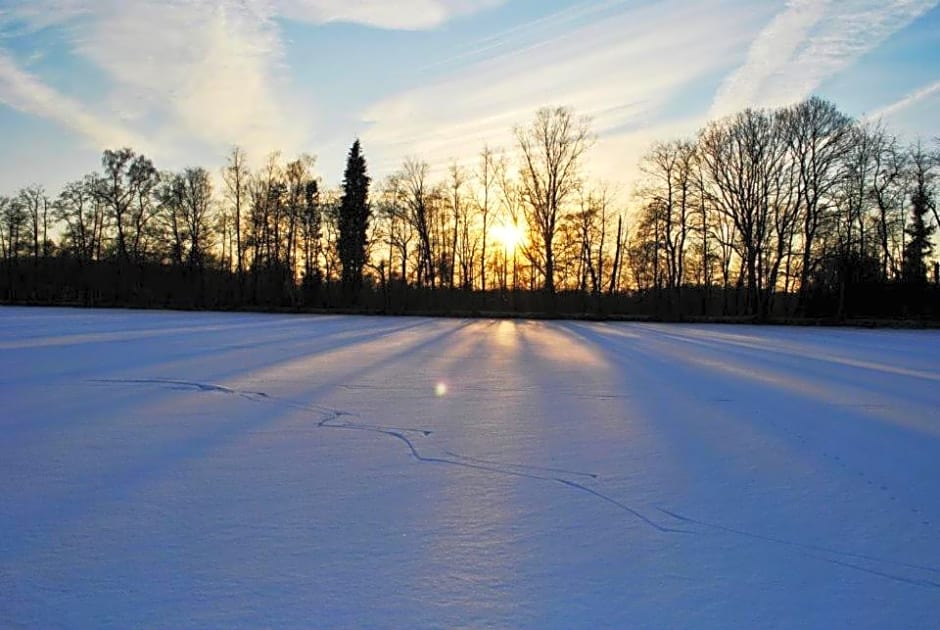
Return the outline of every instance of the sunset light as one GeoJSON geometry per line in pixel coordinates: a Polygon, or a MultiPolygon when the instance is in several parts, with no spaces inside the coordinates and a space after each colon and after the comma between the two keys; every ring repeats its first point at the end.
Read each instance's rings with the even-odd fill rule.
{"type": "Polygon", "coordinates": [[[2,628],[455,628],[940,628],[940,61],[939,0],[0,0],[0,618],[2,628]]]}
{"type": "Polygon", "coordinates": [[[505,223],[496,226],[492,229],[491,233],[494,239],[502,246],[506,253],[510,254],[516,250],[525,240],[525,233],[524,229],[517,225],[505,223]]]}

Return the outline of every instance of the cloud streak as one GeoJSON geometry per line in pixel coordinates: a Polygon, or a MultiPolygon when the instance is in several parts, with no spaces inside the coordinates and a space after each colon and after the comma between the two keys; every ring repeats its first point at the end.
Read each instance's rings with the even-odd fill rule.
{"type": "Polygon", "coordinates": [[[757,100],[768,79],[785,68],[808,36],[811,30],[825,14],[828,0],[790,0],[783,11],[776,15],[750,46],[745,63],[725,80],[716,93],[711,110],[713,117],[731,113],[751,104],[757,100]]]}
{"type": "MultiPolygon", "coordinates": [[[[508,0],[59,0],[0,0],[0,103],[53,122],[96,147],[130,144],[173,168],[199,160],[216,160],[237,142],[257,161],[276,148],[289,155],[314,149],[339,162],[353,133],[361,130],[373,173],[379,177],[398,167],[403,157],[411,154],[443,167],[452,157],[468,163],[484,145],[513,147],[512,127],[529,122],[538,106],[567,105],[591,117],[599,137],[592,163],[606,169],[600,176],[624,181],[654,134],[689,134],[705,119],[752,105],[778,105],[804,97],[938,3],[934,0],[795,0],[757,3],[746,0],[663,0],[579,0],[553,12],[539,7],[536,15],[468,42],[457,24],[453,28],[455,46],[440,45],[441,37],[412,35],[369,38],[369,29],[424,30],[507,4],[508,0]],[[340,35],[360,48],[348,102],[330,102],[341,90],[331,84],[343,70],[327,56],[340,35]],[[55,81],[63,60],[82,80],[79,93],[55,81]],[[381,56],[389,41],[427,54],[396,50],[394,69],[381,56]],[[361,29],[316,28],[340,22],[361,25],[361,29]],[[316,50],[309,59],[294,53],[316,50]]],[[[891,116],[939,92],[933,83],[880,110],[891,116]]],[[[506,10],[507,20],[534,12],[506,10]]]]}
{"type": "Polygon", "coordinates": [[[874,112],[865,118],[875,120],[882,118],[889,118],[923,101],[936,95],[940,95],[940,80],[939,80],[922,87],[906,95],[900,99],[874,112]]]}
{"type": "Polygon", "coordinates": [[[765,106],[783,105],[806,97],[826,80],[847,68],[869,51],[876,48],[886,39],[938,4],[935,0],[790,0],[782,11],[773,18],[752,44],[743,65],[728,77],[717,92],[711,108],[711,115],[724,115],[752,105],[765,106]]]}
{"type": "Polygon", "coordinates": [[[23,70],[7,55],[0,51],[0,101],[17,110],[52,120],[78,133],[97,148],[133,143],[142,146],[141,138],[127,128],[104,120],[95,115],[80,103],[62,94],[33,75],[23,70]]]}
{"type": "MultiPolygon", "coordinates": [[[[532,34],[454,74],[379,101],[366,111],[363,117],[372,124],[362,140],[380,153],[380,166],[390,169],[402,155],[414,154],[433,163],[476,154],[484,144],[508,146],[512,141],[512,126],[527,123],[539,106],[566,105],[593,118],[593,128],[603,138],[652,121],[671,96],[684,86],[726,66],[749,42],[759,13],[746,4],[721,3],[719,9],[693,2],[672,1],[610,11],[576,28],[554,29],[550,21],[532,34]]],[[[562,13],[557,19],[562,23],[570,18],[562,13]]],[[[624,3],[608,2],[610,8],[624,3]]]]}
{"type": "Polygon", "coordinates": [[[286,18],[316,23],[343,22],[360,24],[384,29],[415,30],[434,28],[450,20],[487,10],[503,4],[506,0],[397,0],[393,2],[386,0],[275,0],[274,4],[276,12],[286,18]]]}
{"type": "Polygon", "coordinates": [[[288,129],[289,109],[281,95],[279,64],[282,50],[276,28],[261,4],[243,3],[175,2],[150,1],[116,5],[101,11],[74,42],[75,52],[111,77],[114,87],[109,97],[111,108],[131,124],[145,125],[148,119],[162,121],[150,132],[165,147],[193,138],[217,150],[237,142],[265,151],[280,146],[288,149],[308,131],[295,125],[288,129]]]}
{"type": "Polygon", "coordinates": [[[14,0],[0,11],[0,31],[6,38],[29,37],[47,29],[58,29],[73,54],[104,73],[112,85],[98,106],[113,113],[111,123],[91,115],[89,106],[59,92],[21,67],[9,53],[0,58],[0,99],[20,111],[51,120],[101,145],[129,142],[145,135],[149,145],[166,154],[197,142],[216,152],[238,142],[257,156],[279,148],[294,153],[307,146],[315,130],[312,120],[316,104],[292,102],[289,72],[283,61],[283,42],[277,20],[284,18],[319,24],[342,21],[389,29],[430,29],[449,20],[498,6],[506,0],[404,0],[394,3],[380,0],[115,0],[14,0]]]}

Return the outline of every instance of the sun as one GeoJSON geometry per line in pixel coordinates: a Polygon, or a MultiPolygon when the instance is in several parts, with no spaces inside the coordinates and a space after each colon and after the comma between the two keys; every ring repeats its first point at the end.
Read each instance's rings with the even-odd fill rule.
{"type": "Polygon", "coordinates": [[[491,232],[496,241],[502,245],[506,252],[510,253],[516,250],[525,240],[525,233],[521,227],[511,224],[503,223],[493,227],[491,232]]]}

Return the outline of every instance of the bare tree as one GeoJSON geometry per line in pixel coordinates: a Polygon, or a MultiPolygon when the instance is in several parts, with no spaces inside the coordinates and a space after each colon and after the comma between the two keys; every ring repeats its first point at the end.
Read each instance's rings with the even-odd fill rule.
{"type": "Polygon", "coordinates": [[[495,152],[489,146],[485,146],[479,157],[479,162],[476,175],[479,186],[479,197],[476,202],[481,222],[481,257],[480,282],[481,290],[486,291],[487,287],[486,275],[489,231],[493,202],[498,181],[498,171],[500,167],[500,162],[495,152]]]}
{"type": "Polygon", "coordinates": [[[184,206],[185,202],[185,183],[183,175],[165,171],[161,176],[156,193],[160,209],[160,216],[164,235],[163,242],[166,255],[172,265],[183,266],[188,240],[184,206]]]}
{"type": "Polygon", "coordinates": [[[21,205],[25,210],[28,216],[30,233],[32,237],[32,253],[33,259],[48,255],[48,230],[50,202],[43,187],[39,185],[33,185],[20,190],[19,199],[21,205]]]}
{"type": "Polygon", "coordinates": [[[87,261],[98,258],[100,255],[105,219],[103,206],[94,194],[97,183],[95,176],[89,175],[83,179],[66,184],[53,205],[54,220],[65,223],[64,238],[68,248],[79,260],[87,261]]]}
{"type": "Polygon", "coordinates": [[[120,260],[125,261],[130,259],[139,260],[142,250],[145,229],[154,212],[154,206],[151,197],[159,178],[158,174],[151,161],[142,155],[137,155],[130,147],[117,150],[105,150],[101,160],[105,173],[97,180],[98,185],[95,191],[95,196],[109,208],[117,233],[117,255],[120,260]]]}
{"type": "Polygon", "coordinates": [[[29,250],[26,238],[28,215],[19,197],[11,197],[0,196],[0,242],[2,246],[3,258],[7,261],[14,261],[23,253],[29,250]]]}
{"type": "Polygon", "coordinates": [[[617,221],[617,233],[615,244],[615,253],[611,267],[607,293],[611,296],[619,287],[619,281],[622,263],[622,254],[625,244],[623,218],[623,214],[618,214],[617,221]]]}
{"type": "Polygon", "coordinates": [[[580,190],[578,211],[571,215],[575,228],[574,240],[576,244],[578,268],[578,286],[580,290],[589,290],[595,296],[600,295],[603,288],[605,269],[608,262],[604,255],[611,214],[612,199],[608,188],[604,183],[590,190],[580,190]]]}
{"type": "Polygon", "coordinates": [[[198,167],[185,169],[182,174],[183,190],[183,208],[189,242],[188,253],[188,262],[191,267],[203,268],[211,248],[212,226],[211,215],[212,207],[212,186],[210,176],[207,170],[198,167]]]}
{"type": "Polygon", "coordinates": [[[248,194],[250,201],[248,235],[245,246],[251,249],[252,269],[257,271],[264,267],[272,268],[279,264],[280,246],[279,242],[281,212],[283,208],[284,183],[279,151],[269,154],[263,166],[251,177],[248,187],[248,194]]]}
{"type": "MultiPolygon", "coordinates": [[[[524,221],[525,193],[522,185],[512,178],[506,160],[501,157],[496,172],[500,201],[500,214],[503,222],[513,230],[517,232],[524,221]]],[[[501,281],[501,288],[505,289],[509,287],[509,255],[511,254],[512,289],[516,290],[520,286],[519,278],[522,273],[519,257],[520,252],[526,261],[535,261],[539,259],[537,247],[533,247],[532,238],[526,238],[523,242],[517,243],[508,252],[504,247],[501,252],[502,264],[500,268],[501,281]]]]}
{"type": "Polygon", "coordinates": [[[405,162],[400,173],[397,175],[399,202],[405,209],[407,216],[417,235],[419,243],[419,256],[417,272],[417,284],[426,284],[432,288],[436,286],[440,262],[435,255],[437,253],[435,220],[440,193],[429,181],[429,164],[409,157],[405,162]]]}
{"type": "Polygon", "coordinates": [[[791,158],[796,168],[799,211],[801,216],[802,260],[800,275],[800,286],[801,296],[805,296],[808,280],[815,268],[817,259],[814,255],[814,247],[817,234],[829,207],[830,194],[843,178],[844,157],[853,140],[853,121],[837,109],[835,105],[818,97],[812,97],[797,104],[782,110],[780,114],[791,158]]]}
{"type": "Polygon", "coordinates": [[[751,313],[765,315],[774,289],[775,271],[780,265],[780,251],[770,243],[776,229],[777,240],[789,238],[785,231],[791,227],[794,215],[785,196],[791,193],[786,180],[786,145],[782,140],[781,127],[775,114],[766,111],[749,109],[727,119],[709,124],[701,134],[699,142],[703,166],[709,183],[707,194],[711,205],[733,223],[748,290],[746,308],[751,313]]]}
{"type": "Polygon", "coordinates": [[[634,225],[627,238],[629,243],[625,249],[626,264],[632,276],[632,285],[638,290],[656,289],[660,288],[661,247],[658,223],[661,215],[655,202],[649,202],[640,209],[634,225]]]}
{"type": "MultiPolygon", "coordinates": [[[[458,241],[461,230],[465,225],[467,220],[464,193],[467,177],[465,170],[457,162],[452,162],[448,169],[448,182],[447,191],[451,214],[451,231],[449,247],[449,255],[447,253],[449,282],[450,288],[454,288],[457,268],[458,252],[458,241]]],[[[470,263],[472,270],[472,260],[461,261],[461,266],[470,263]]]]}
{"type": "Polygon", "coordinates": [[[534,120],[528,127],[516,127],[515,134],[521,157],[520,179],[526,202],[527,217],[531,230],[540,241],[541,249],[539,263],[544,280],[543,289],[551,294],[555,291],[555,277],[554,241],[559,223],[559,216],[566,202],[577,190],[582,159],[593,140],[589,128],[589,121],[584,118],[577,118],[571,109],[562,107],[539,109],[534,120]]]}
{"type": "Polygon", "coordinates": [[[654,222],[654,228],[661,228],[661,238],[654,238],[656,243],[661,243],[665,251],[666,286],[679,292],[683,283],[686,264],[685,259],[688,239],[691,231],[691,222],[696,184],[697,148],[694,142],[679,140],[670,142],[654,144],[641,161],[641,169],[647,180],[641,188],[641,194],[644,198],[652,200],[659,215],[654,222]]]}
{"type": "Polygon", "coordinates": [[[471,290],[475,288],[477,275],[478,255],[481,261],[479,266],[481,275],[485,266],[480,252],[480,241],[485,238],[485,231],[475,221],[474,205],[472,199],[468,199],[463,202],[461,215],[458,253],[458,258],[460,262],[460,286],[465,290],[471,290]]]}
{"type": "Polygon", "coordinates": [[[305,154],[286,165],[284,173],[284,177],[286,189],[285,202],[285,213],[287,224],[284,237],[285,241],[285,264],[293,277],[296,271],[296,259],[299,225],[306,207],[305,198],[307,186],[312,179],[312,170],[315,160],[312,156],[305,154]]]}
{"type": "Polygon", "coordinates": [[[243,209],[247,199],[250,176],[245,153],[240,147],[234,146],[230,152],[227,163],[223,170],[223,180],[225,184],[226,198],[231,206],[235,237],[235,252],[236,268],[240,276],[244,271],[244,251],[242,237],[242,217],[243,209]]]}
{"type": "Polygon", "coordinates": [[[389,277],[393,277],[396,271],[402,284],[406,286],[409,282],[409,256],[413,253],[409,247],[415,236],[414,224],[410,219],[410,211],[406,201],[402,174],[398,173],[387,178],[382,188],[377,206],[377,214],[379,218],[386,226],[384,232],[388,249],[389,277]],[[393,269],[397,256],[397,270],[393,269]]]}
{"type": "Polygon", "coordinates": [[[888,134],[880,123],[879,123],[860,125],[857,132],[867,137],[872,147],[873,171],[870,192],[877,210],[877,231],[880,253],[881,273],[882,279],[897,278],[900,273],[899,261],[903,238],[903,210],[906,191],[904,174],[907,170],[907,153],[899,147],[896,138],[888,134]]]}

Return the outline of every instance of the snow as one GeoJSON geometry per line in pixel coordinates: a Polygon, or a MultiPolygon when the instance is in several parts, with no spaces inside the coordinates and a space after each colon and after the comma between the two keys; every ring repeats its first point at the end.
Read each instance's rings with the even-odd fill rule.
{"type": "Polygon", "coordinates": [[[0,308],[0,628],[187,628],[676,627],[936,627],[940,606],[940,332],[912,331],[151,312],[0,308]]]}

